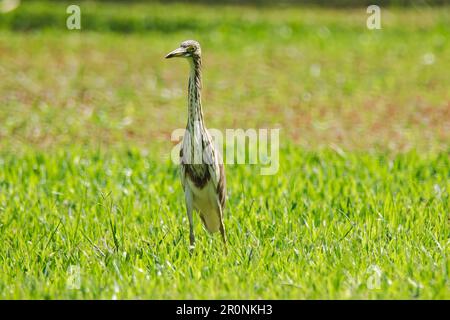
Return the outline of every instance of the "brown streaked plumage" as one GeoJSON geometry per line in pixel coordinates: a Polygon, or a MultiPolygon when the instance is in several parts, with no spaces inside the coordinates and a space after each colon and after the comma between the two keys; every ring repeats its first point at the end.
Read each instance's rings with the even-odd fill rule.
{"type": "Polygon", "coordinates": [[[227,251],[227,243],[223,218],[223,214],[226,198],[226,181],[224,168],[220,153],[216,151],[212,139],[205,126],[201,101],[201,68],[202,64],[200,44],[193,40],[188,40],[181,43],[180,47],[169,53],[165,58],[182,57],[187,58],[190,64],[190,72],[188,90],[188,120],[180,154],[181,163],[180,168],[181,179],[185,195],[186,205],[190,228],[190,244],[192,249],[195,243],[195,238],[193,228],[193,210],[197,211],[206,229],[212,233],[220,231],[225,247],[227,251]]]}

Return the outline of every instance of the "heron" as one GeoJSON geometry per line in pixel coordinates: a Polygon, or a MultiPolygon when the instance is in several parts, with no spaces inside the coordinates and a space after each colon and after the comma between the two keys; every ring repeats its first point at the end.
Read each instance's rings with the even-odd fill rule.
{"type": "Polygon", "coordinates": [[[225,253],[227,253],[227,239],[225,230],[223,213],[226,199],[226,178],[221,154],[217,150],[209,133],[206,128],[203,115],[201,99],[202,77],[201,71],[202,67],[201,50],[199,42],[192,40],[186,40],[176,49],[166,55],[166,59],[178,57],[187,59],[190,66],[190,71],[188,85],[188,118],[185,132],[180,152],[180,175],[184,193],[187,214],[189,222],[190,250],[194,249],[195,243],[193,216],[193,211],[197,211],[208,233],[215,233],[220,231],[224,245],[225,253]]]}

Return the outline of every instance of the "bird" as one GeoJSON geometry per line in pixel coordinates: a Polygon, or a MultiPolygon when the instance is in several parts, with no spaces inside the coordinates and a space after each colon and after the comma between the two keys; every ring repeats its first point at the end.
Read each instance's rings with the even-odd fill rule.
{"type": "Polygon", "coordinates": [[[189,62],[190,70],[188,84],[188,119],[180,151],[180,176],[183,189],[189,225],[190,250],[195,249],[195,241],[193,215],[194,210],[198,213],[205,228],[210,234],[220,231],[224,246],[225,254],[228,254],[227,243],[227,238],[225,229],[223,212],[225,208],[226,196],[226,179],[223,161],[221,155],[216,148],[210,135],[205,125],[203,114],[201,98],[202,80],[202,57],[200,43],[194,40],[186,40],[181,43],[179,47],[167,54],[164,58],[185,58],[189,62]]]}

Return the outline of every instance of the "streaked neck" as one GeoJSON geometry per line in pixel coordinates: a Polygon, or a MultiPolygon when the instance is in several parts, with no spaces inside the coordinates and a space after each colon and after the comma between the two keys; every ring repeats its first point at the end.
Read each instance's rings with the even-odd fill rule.
{"type": "Polygon", "coordinates": [[[189,58],[190,66],[190,74],[188,88],[188,126],[193,125],[198,120],[202,126],[203,124],[203,117],[201,101],[201,88],[202,84],[201,75],[201,57],[195,57],[190,59],[189,58]]]}

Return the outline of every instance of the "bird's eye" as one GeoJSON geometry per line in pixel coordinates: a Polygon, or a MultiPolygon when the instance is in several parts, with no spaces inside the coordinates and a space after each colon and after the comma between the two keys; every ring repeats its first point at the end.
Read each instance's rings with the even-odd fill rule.
{"type": "Polygon", "coordinates": [[[192,46],[191,46],[187,48],[187,51],[190,52],[196,51],[194,50],[196,49],[192,46]]]}

